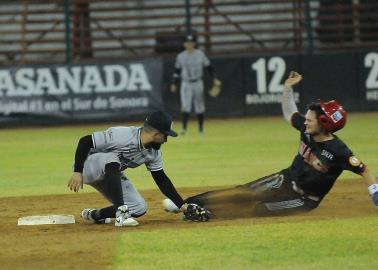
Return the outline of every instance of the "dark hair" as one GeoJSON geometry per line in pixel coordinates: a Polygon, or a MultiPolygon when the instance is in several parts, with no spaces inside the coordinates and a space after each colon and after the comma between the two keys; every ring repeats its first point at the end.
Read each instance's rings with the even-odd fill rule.
{"type": "Polygon", "coordinates": [[[143,130],[146,130],[144,131],[151,133],[149,132],[154,132],[158,131],[158,130],[154,128],[147,123],[145,122],[143,126],[143,130]]]}
{"type": "Polygon", "coordinates": [[[314,111],[316,114],[316,118],[318,119],[320,115],[325,115],[325,113],[322,109],[320,103],[315,102],[308,105],[308,110],[314,111]]]}

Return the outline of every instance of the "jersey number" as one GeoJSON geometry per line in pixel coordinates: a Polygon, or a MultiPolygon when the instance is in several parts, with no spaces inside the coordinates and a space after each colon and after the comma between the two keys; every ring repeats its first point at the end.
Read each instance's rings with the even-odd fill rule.
{"type": "Polygon", "coordinates": [[[372,52],[365,55],[364,62],[365,67],[370,68],[370,70],[366,80],[365,85],[367,89],[377,89],[378,87],[378,53],[372,52]]]}
{"type": "Polygon", "coordinates": [[[252,69],[256,71],[257,85],[257,92],[261,94],[267,93],[267,89],[271,93],[283,92],[284,86],[281,82],[285,73],[286,68],[286,64],[283,58],[279,57],[271,57],[267,62],[265,58],[260,58],[251,65],[252,69]],[[268,85],[267,83],[267,71],[274,73],[268,85]]]}

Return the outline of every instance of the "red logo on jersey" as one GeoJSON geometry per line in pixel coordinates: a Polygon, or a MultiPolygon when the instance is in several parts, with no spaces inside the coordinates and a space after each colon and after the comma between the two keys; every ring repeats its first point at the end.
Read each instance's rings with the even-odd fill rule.
{"type": "Polygon", "coordinates": [[[324,164],[311,152],[311,148],[302,141],[301,142],[299,148],[299,153],[304,159],[304,161],[316,170],[324,173],[328,171],[329,167],[324,164]]]}

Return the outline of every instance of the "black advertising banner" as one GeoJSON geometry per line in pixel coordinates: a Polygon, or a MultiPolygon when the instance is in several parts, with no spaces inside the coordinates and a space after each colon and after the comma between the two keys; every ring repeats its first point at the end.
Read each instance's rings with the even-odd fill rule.
{"type": "MultiPolygon", "coordinates": [[[[180,114],[180,96],[178,91],[174,94],[169,91],[172,78],[174,60],[149,59],[138,61],[57,66],[25,66],[4,68],[0,69],[0,126],[5,126],[11,123],[71,123],[77,121],[102,121],[136,119],[152,110],[164,109],[173,114],[177,120],[180,114]]],[[[210,59],[216,75],[222,82],[222,91],[218,97],[213,98],[206,94],[206,116],[211,117],[254,115],[281,115],[281,98],[285,80],[292,69],[302,73],[305,79],[295,88],[295,98],[299,109],[303,113],[307,104],[314,101],[335,99],[342,103],[348,111],[366,111],[378,109],[378,52],[374,51],[359,52],[304,55],[273,55],[242,58],[220,57],[210,59]]],[[[205,91],[208,92],[211,86],[211,81],[207,73],[205,79],[205,91]]]]}
{"type": "Polygon", "coordinates": [[[0,69],[0,121],[5,122],[25,118],[29,121],[45,119],[66,120],[105,119],[127,118],[133,115],[144,114],[149,111],[163,108],[161,94],[162,62],[158,60],[143,60],[143,61],[79,65],[57,66],[38,66],[16,67],[5,69],[0,69]]]}
{"type": "MultiPolygon", "coordinates": [[[[243,103],[244,95],[244,84],[242,58],[217,58],[211,60],[216,76],[222,83],[221,91],[218,97],[214,98],[207,94],[206,96],[207,114],[210,116],[240,116],[244,115],[244,107],[243,103]]],[[[212,85],[210,78],[207,78],[205,85],[205,91],[208,93],[212,85]]]]}
{"type": "Polygon", "coordinates": [[[163,98],[166,111],[173,115],[175,119],[177,119],[181,116],[180,113],[180,95],[178,90],[174,93],[170,92],[170,87],[173,81],[173,77],[175,60],[174,59],[164,60],[164,65],[163,70],[164,68],[163,77],[163,82],[162,86],[163,92],[163,98]]]}
{"type": "Polygon", "coordinates": [[[304,102],[308,103],[316,101],[319,99],[324,100],[329,100],[334,99],[340,102],[348,110],[360,110],[360,97],[357,82],[358,72],[355,53],[340,53],[338,54],[322,54],[306,55],[302,56],[302,73],[304,77],[302,84],[304,96],[304,102]]]}
{"type": "Polygon", "coordinates": [[[378,51],[369,51],[367,52],[358,54],[358,60],[357,64],[359,77],[358,78],[358,86],[360,97],[361,103],[363,110],[367,110],[378,109],[378,51]]]}
{"type": "MultiPolygon", "coordinates": [[[[273,55],[271,56],[252,57],[244,59],[245,89],[244,103],[245,105],[245,111],[247,115],[274,115],[281,114],[281,100],[284,87],[284,82],[291,70],[300,71],[300,63],[299,56],[294,55],[294,56],[289,55],[283,56],[273,55]]],[[[295,96],[296,103],[301,103],[301,86],[296,87],[295,96]]]]}

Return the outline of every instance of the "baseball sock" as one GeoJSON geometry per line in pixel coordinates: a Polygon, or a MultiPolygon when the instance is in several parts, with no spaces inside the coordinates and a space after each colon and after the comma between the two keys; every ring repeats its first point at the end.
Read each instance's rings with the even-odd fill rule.
{"type": "Polygon", "coordinates": [[[198,116],[199,132],[203,132],[204,116],[203,112],[202,114],[198,114],[197,116],[198,116]]]}
{"type": "Polygon", "coordinates": [[[113,163],[108,163],[105,167],[105,171],[104,180],[103,180],[106,184],[105,191],[104,189],[105,194],[108,194],[113,200],[115,206],[119,206],[124,205],[123,194],[122,189],[121,178],[121,174],[119,170],[119,164],[115,162],[111,162],[113,163]]]}
{"type": "Polygon", "coordinates": [[[189,113],[184,113],[186,112],[182,113],[182,118],[183,130],[186,131],[187,129],[187,125],[189,117],[189,113]]]}
{"type": "Polygon", "coordinates": [[[104,187],[104,192],[110,196],[114,200],[115,204],[111,206],[100,209],[92,212],[91,214],[93,219],[97,220],[102,219],[109,218],[114,218],[118,207],[124,204],[122,189],[121,179],[121,175],[119,171],[119,164],[115,162],[111,162],[105,166],[105,171],[104,182],[107,184],[104,187]]]}
{"type": "Polygon", "coordinates": [[[95,212],[92,216],[93,218],[97,220],[100,219],[111,218],[115,218],[117,209],[117,207],[113,205],[111,206],[110,206],[100,209],[96,211],[93,212],[95,212]]]}

